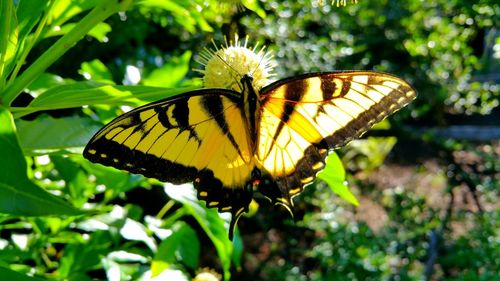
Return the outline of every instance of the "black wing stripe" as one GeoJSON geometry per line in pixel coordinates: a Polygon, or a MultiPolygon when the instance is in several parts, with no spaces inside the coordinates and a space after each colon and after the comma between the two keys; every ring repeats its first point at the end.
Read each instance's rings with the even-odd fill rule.
{"type": "Polygon", "coordinates": [[[337,84],[330,78],[325,77],[321,77],[321,87],[323,98],[323,100],[330,100],[333,96],[336,90],[337,86],[337,84]]]}
{"type": "Polygon", "coordinates": [[[233,135],[229,130],[229,125],[224,115],[225,114],[221,114],[224,110],[221,98],[220,96],[206,96],[203,100],[203,104],[204,108],[216,122],[219,128],[223,133],[229,139],[231,143],[238,152],[243,159],[243,156],[241,150],[233,135]]]}
{"type": "MultiPolygon", "coordinates": [[[[282,112],[278,119],[281,120],[276,129],[273,139],[276,140],[279,136],[284,126],[289,122],[290,116],[294,113],[295,109],[296,102],[298,102],[302,99],[304,94],[307,91],[303,90],[308,86],[306,82],[302,80],[298,80],[285,86],[284,84],[285,89],[284,104],[282,112]]],[[[269,155],[271,149],[267,152],[266,159],[269,155]]]]}

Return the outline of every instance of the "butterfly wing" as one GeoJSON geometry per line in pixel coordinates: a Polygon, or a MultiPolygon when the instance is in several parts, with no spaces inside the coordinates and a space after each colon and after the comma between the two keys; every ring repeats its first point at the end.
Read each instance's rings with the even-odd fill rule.
{"type": "Polygon", "coordinates": [[[282,204],[290,210],[292,205],[291,198],[299,194],[305,185],[312,182],[316,178],[316,174],[325,167],[325,159],[329,150],[342,146],[351,140],[359,137],[373,125],[404,106],[416,97],[416,92],[406,81],[388,74],[362,71],[341,72],[309,74],[279,81],[261,90],[261,112],[260,131],[257,149],[257,158],[262,170],[267,171],[269,180],[259,186],[259,191],[275,203],[282,204]]]}
{"type": "Polygon", "coordinates": [[[208,207],[217,207],[219,211],[233,213],[233,226],[238,217],[247,209],[252,197],[252,188],[248,185],[254,165],[251,141],[248,136],[248,131],[241,108],[240,93],[221,89],[207,89],[195,91],[149,104],[138,108],[116,118],[94,136],[84,150],[84,156],[91,161],[136,173],[149,177],[178,184],[192,181],[197,189],[199,198],[206,201],[208,207]]]}

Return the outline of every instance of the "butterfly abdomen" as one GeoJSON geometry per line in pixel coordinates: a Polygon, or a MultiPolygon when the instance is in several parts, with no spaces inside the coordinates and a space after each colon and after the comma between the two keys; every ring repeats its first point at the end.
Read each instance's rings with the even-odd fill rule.
{"type": "Polygon", "coordinates": [[[260,118],[260,98],[257,90],[254,88],[252,83],[253,79],[250,75],[244,75],[241,80],[242,88],[242,105],[244,114],[244,118],[247,120],[248,130],[249,135],[252,142],[252,151],[255,153],[258,140],[258,134],[260,118]]]}

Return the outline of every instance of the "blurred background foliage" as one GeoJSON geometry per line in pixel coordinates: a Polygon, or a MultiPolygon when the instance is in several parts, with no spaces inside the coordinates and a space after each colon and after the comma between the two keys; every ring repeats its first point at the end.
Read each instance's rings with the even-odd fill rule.
{"type": "MultiPolygon", "coordinates": [[[[6,280],[432,280],[498,280],[500,257],[498,188],[500,180],[499,104],[500,58],[499,4],[495,1],[349,1],[345,7],[328,1],[181,1],[19,0],[1,2],[0,39],[0,137],[0,276],[6,280]],[[345,167],[350,190],[356,197],[338,197],[320,180],[295,199],[296,223],[283,210],[257,198],[249,215],[242,218],[234,242],[227,240],[227,216],[205,208],[189,184],[178,187],[90,163],[81,157],[82,148],[97,129],[128,108],[201,86],[196,58],[203,48],[224,42],[224,37],[234,38],[234,34],[250,37],[250,42],[265,44],[278,63],[275,76],[281,78],[305,72],[350,69],[378,70],[393,73],[411,82],[420,94],[416,101],[338,153],[345,167]],[[82,39],[70,37],[79,31],[86,34],[82,39]],[[62,41],[63,49],[49,49],[62,41]]],[[[344,177],[342,165],[335,164],[336,176],[344,177]]]]}

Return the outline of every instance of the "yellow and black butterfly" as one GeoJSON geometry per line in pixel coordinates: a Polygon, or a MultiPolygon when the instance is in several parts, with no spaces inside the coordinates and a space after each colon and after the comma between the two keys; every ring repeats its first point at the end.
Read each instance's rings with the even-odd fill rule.
{"type": "Polygon", "coordinates": [[[219,212],[231,212],[230,239],[239,216],[248,210],[254,191],[258,191],[275,204],[280,204],[291,210],[293,197],[301,193],[305,185],[314,181],[317,173],[323,169],[328,152],[360,136],[373,125],[404,106],[416,97],[416,91],[403,80],[389,74],[365,71],[345,71],[341,72],[312,73],[277,81],[259,91],[252,86],[252,78],[245,74],[241,80],[241,92],[225,89],[200,89],[145,105],[116,118],[93,136],[84,151],[84,156],[91,161],[176,184],[192,182],[197,190],[199,199],[204,200],[209,208],[218,208],[219,212]]]}

